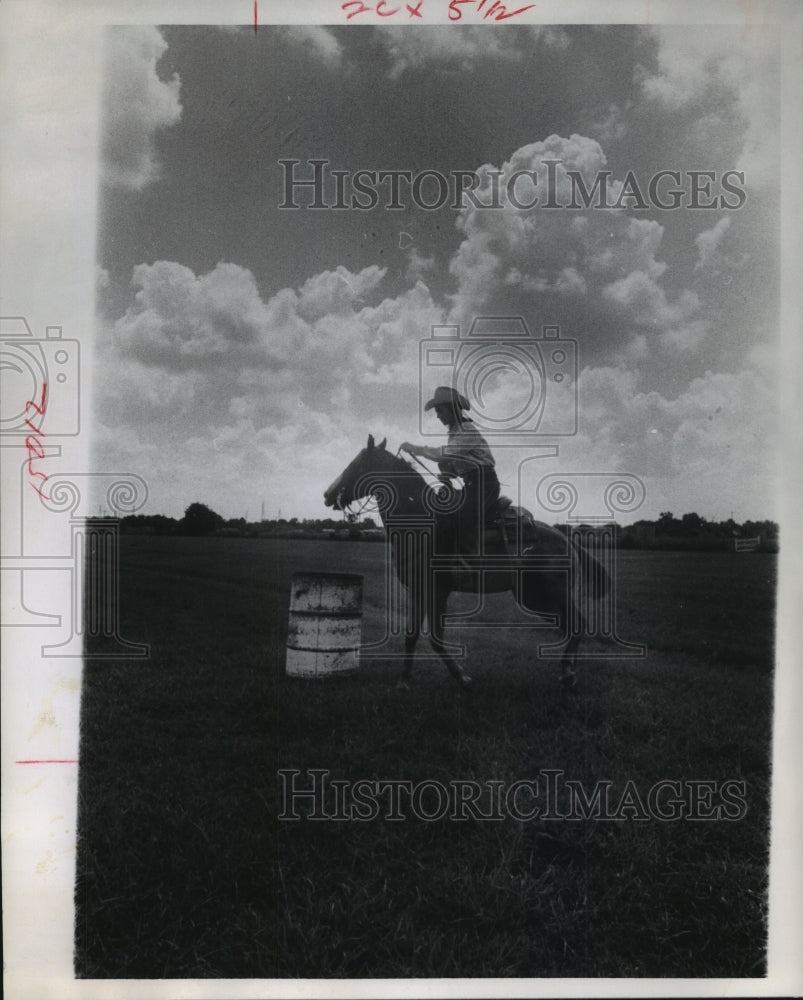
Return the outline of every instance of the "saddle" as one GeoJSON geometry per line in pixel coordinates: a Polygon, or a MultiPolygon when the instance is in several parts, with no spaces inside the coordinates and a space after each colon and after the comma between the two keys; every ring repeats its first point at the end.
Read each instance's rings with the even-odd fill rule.
{"type": "Polygon", "coordinates": [[[483,532],[483,551],[489,551],[493,545],[501,542],[506,552],[510,552],[511,542],[514,548],[524,542],[532,540],[535,533],[535,523],[531,512],[524,508],[514,505],[510,497],[500,496],[494,505],[486,513],[486,519],[483,532]]]}

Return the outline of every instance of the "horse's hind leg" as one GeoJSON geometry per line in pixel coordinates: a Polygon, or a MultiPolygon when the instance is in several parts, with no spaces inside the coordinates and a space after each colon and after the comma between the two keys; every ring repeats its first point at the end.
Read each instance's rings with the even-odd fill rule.
{"type": "Polygon", "coordinates": [[[576,668],[576,653],[582,637],[578,634],[572,634],[569,639],[564,648],[561,660],[561,683],[568,687],[574,687],[577,681],[576,668]]]}
{"type": "Polygon", "coordinates": [[[515,585],[519,587],[519,594],[514,590],[517,600],[525,610],[535,613],[556,613],[566,636],[560,660],[561,674],[561,683],[568,687],[573,687],[576,683],[576,655],[584,629],[583,618],[578,608],[568,601],[565,595],[566,580],[563,575],[533,572],[521,574],[520,579],[515,585]],[[579,620],[581,627],[575,627],[579,620]]]}

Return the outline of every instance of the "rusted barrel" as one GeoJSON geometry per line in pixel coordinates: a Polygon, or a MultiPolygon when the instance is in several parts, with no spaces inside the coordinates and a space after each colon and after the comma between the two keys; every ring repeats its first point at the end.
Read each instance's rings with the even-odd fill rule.
{"type": "Polygon", "coordinates": [[[295,573],[292,577],[286,659],[286,672],[288,676],[315,678],[352,673],[357,669],[361,639],[363,579],[362,575],[309,573],[295,573]]]}

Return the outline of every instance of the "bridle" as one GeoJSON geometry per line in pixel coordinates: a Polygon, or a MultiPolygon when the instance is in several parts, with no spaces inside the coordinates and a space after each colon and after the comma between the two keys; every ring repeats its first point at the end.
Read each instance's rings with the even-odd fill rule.
{"type": "Polygon", "coordinates": [[[357,519],[365,513],[379,513],[379,507],[374,497],[369,495],[363,499],[361,504],[355,511],[354,507],[359,501],[355,499],[345,506],[341,507],[345,518],[357,519]]]}
{"type": "MultiPolygon", "coordinates": [[[[341,506],[341,498],[343,491],[342,487],[337,496],[337,505],[343,513],[344,519],[349,518],[354,519],[358,518],[367,512],[368,514],[380,513],[378,503],[372,495],[363,498],[361,503],[356,499],[347,504],[341,506]],[[359,503],[359,507],[354,508],[359,503]]],[[[426,465],[415,455],[408,453],[410,457],[418,464],[426,475],[435,479],[439,484],[443,484],[443,479],[426,465]]],[[[395,454],[395,458],[401,458],[402,451],[400,447],[395,454]]],[[[406,458],[401,460],[406,462],[406,458]]]]}

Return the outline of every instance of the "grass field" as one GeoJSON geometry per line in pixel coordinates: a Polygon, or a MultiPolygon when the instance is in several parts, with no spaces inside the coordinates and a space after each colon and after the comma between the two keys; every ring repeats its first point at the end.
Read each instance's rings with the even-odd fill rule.
{"type": "MultiPolygon", "coordinates": [[[[441,663],[423,658],[409,690],[396,689],[397,660],[366,659],[355,677],[314,682],[283,678],[290,577],[298,570],[352,572],[365,575],[364,639],[380,638],[384,629],[384,546],[372,543],[127,537],[121,539],[122,634],[152,644],[149,660],[86,660],[82,712],[76,936],[76,974],[91,978],[563,976],[757,976],[765,973],[765,954],[775,558],[766,554],[620,552],[617,577],[619,635],[649,647],[645,660],[587,659],[573,692],[561,689],[556,661],[536,661],[532,631],[494,628],[450,630],[466,644],[474,690],[461,694],[441,663]],[[420,820],[327,821],[280,819],[280,769],[325,769],[341,780],[516,782],[552,768],[589,789],[607,780],[618,797],[629,781],[643,795],[660,780],[743,782],[745,811],[731,820],[627,818],[420,820]]],[[[488,611],[510,615],[512,606],[495,596],[488,611]]]]}

